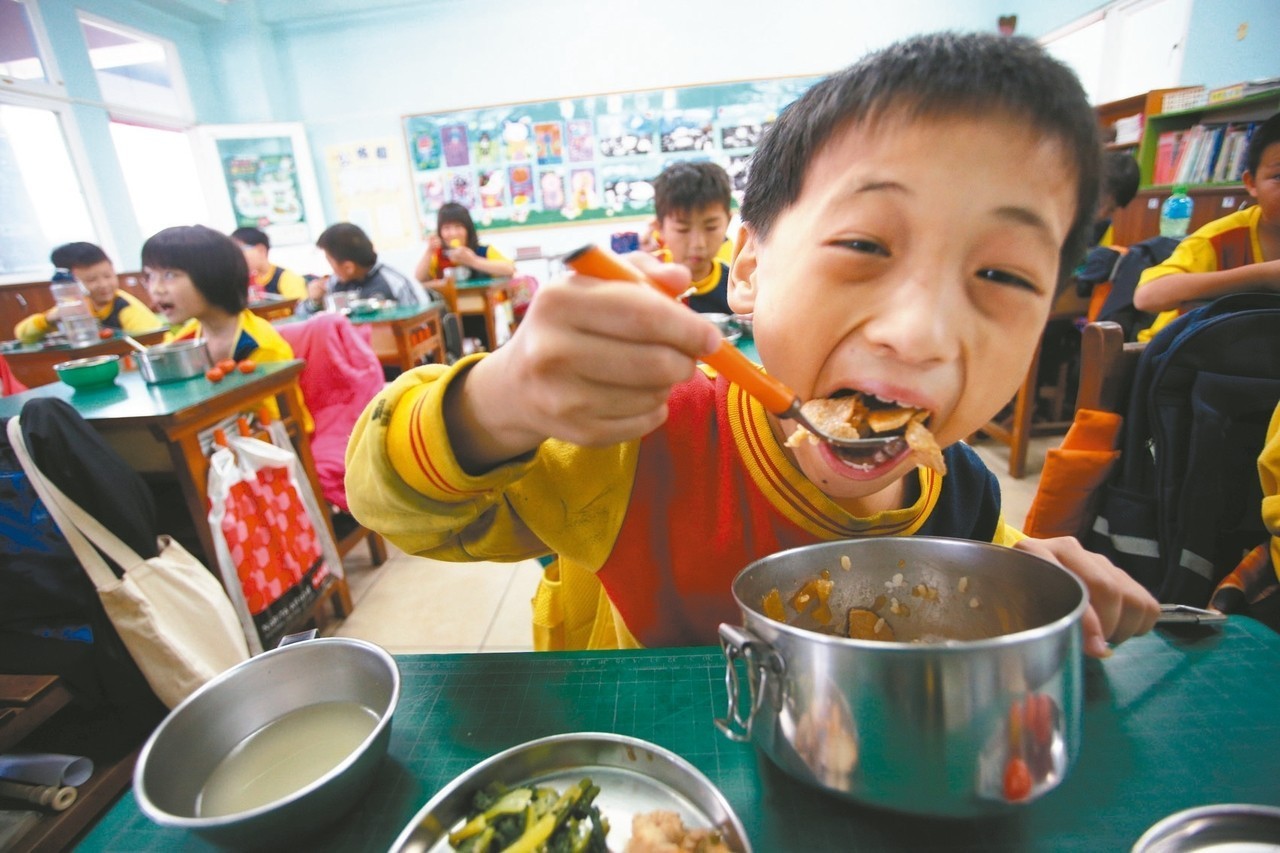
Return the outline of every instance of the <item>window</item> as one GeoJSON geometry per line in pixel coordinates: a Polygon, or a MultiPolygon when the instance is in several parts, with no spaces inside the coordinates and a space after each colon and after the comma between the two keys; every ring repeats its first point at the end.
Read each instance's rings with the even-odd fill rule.
{"type": "Polygon", "coordinates": [[[0,0],[0,82],[15,89],[49,89],[52,76],[35,5],[21,0],[0,0]]]}
{"type": "Polygon", "coordinates": [[[99,241],[64,134],[63,123],[67,118],[61,111],[0,102],[0,276],[11,280],[36,279],[49,274],[49,252],[56,245],[75,240],[99,241]]]}
{"type": "Polygon", "coordinates": [[[212,224],[199,178],[191,144],[185,132],[111,121],[110,129],[140,231],[145,238],[164,228],[176,225],[212,224]]]}
{"type": "Polygon", "coordinates": [[[193,114],[181,74],[175,47],[170,43],[82,13],[79,18],[103,100],[114,112],[131,111],[190,120],[193,114]]]}
{"type": "Polygon", "coordinates": [[[1091,101],[1096,104],[1119,99],[1155,89],[1178,86],[1192,0],[1118,0],[1044,37],[1041,42],[1048,52],[1074,69],[1091,101]]]}

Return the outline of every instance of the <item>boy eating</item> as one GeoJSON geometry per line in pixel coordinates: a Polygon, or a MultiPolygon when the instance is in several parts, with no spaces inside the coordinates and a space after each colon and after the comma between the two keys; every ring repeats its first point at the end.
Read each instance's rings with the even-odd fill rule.
{"type": "MultiPolygon", "coordinates": [[[[153,331],[164,327],[165,323],[140,300],[119,287],[118,278],[111,261],[99,246],[86,242],[73,242],[54,248],[49,259],[56,268],[69,270],[88,292],[92,313],[105,328],[118,329],[130,334],[153,331]]],[[[15,337],[25,343],[36,343],[56,328],[59,310],[55,307],[25,318],[17,324],[14,331],[15,337]]]]}
{"type": "Polygon", "coordinates": [[[723,168],[709,161],[678,161],[667,166],[654,182],[656,222],[656,232],[663,248],[656,253],[661,260],[686,266],[690,272],[693,292],[686,300],[688,306],[701,313],[731,313],[727,298],[732,243],[725,238],[731,217],[731,180],[723,168]]]}
{"type": "MultiPolygon", "coordinates": [[[[573,275],[543,289],[511,343],[491,355],[411,371],[389,386],[366,410],[347,449],[348,493],[355,516],[408,551],[448,560],[510,560],[557,554],[535,600],[535,644],[542,648],[602,648],[716,643],[718,623],[739,617],[729,582],[749,561],[812,542],[861,536],[928,534],[1011,544],[1064,564],[1088,586],[1093,604],[1084,621],[1086,652],[1105,657],[1108,645],[1152,628],[1159,606],[1134,580],[1072,539],[1024,540],[1001,519],[997,481],[962,441],[1010,399],[1022,379],[1054,299],[1088,239],[1099,181],[1097,122],[1074,75],[1028,40],[979,35],[919,37],[879,52],[817,85],[781,114],[756,153],[728,286],[730,307],[754,315],[755,343],[765,368],[806,400],[857,395],[866,402],[924,410],[945,459],[946,475],[925,466],[909,446],[884,459],[807,442],[786,446],[795,424],[774,417],[736,386],[694,364],[720,344],[716,328],[652,288],[573,275]]],[[[635,254],[629,259],[671,288],[689,285],[689,270],[635,254]]]]}

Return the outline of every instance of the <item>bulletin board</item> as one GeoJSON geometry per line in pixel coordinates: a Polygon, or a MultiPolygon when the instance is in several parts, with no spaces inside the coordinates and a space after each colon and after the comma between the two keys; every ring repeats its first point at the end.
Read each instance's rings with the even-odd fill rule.
{"type": "Polygon", "coordinates": [[[434,227],[436,211],[447,201],[463,203],[481,228],[602,220],[612,217],[653,215],[653,180],[672,160],[699,159],[716,161],[729,172],[738,201],[745,186],[749,159],[765,130],[783,108],[821,78],[812,76],[679,87],[403,116],[403,123],[418,213],[425,228],[434,227]]]}

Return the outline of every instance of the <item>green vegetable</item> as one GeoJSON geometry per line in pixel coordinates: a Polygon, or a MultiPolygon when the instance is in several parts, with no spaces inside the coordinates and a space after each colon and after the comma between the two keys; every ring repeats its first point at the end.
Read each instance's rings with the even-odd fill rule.
{"type": "Polygon", "coordinates": [[[465,824],[449,836],[450,844],[460,853],[609,853],[605,841],[609,825],[592,802],[601,790],[585,777],[562,794],[549,787],[526,786],[512,790],[497,782],[476,793],[465,824]]]}

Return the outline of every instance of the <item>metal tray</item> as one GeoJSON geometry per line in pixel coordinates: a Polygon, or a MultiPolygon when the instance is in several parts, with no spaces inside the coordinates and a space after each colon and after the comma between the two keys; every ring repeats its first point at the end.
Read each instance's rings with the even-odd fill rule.
{"type": "Polygon", "coordinates": [[[1280,849],[1280,808],[1253,804],[1220,804],[1189,809],[1175,813],[1157,823],[1146,832],[1132,848],[1132,853],[1187,853],[1204,850],[1249,850],[1280,849]]]}
{"type": "Polygon", "coordinates": [[[623,850],[630,836],[633,815],[660,809],[677,812],[687,828],[717,828],[731,850],[752,853],[742,824],[720,791],[695,767],[676,754],[647,741],[615,734],[586,732],[551,736],[518,745],[486,759],[450,782],[433,797],[407,825],[390,849],[396,853],[446,853],[452,849],[446,836],[463,821],[475,792],[496,780],[513,787],[528,783],[549,785],[561,791],[588,775],[601,790],[594,802],[609,822],[608,847],[612,850],[623,850]]]}

